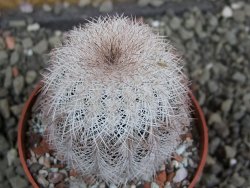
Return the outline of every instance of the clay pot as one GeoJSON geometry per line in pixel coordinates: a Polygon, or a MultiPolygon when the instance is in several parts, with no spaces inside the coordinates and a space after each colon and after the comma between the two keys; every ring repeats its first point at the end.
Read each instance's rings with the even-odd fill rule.
{"type": "MultiPolygon", "coordinates": [[[[25,136],[28,124],[27,121],[30,118],[32,106],[36,100],[37,96],[40,92],[41,84],[38,84],[31,94],[27,102],[26,102],[22,111],[21,118],[20,116],[18,127],[18,148],[20,160],[27,177],[30,182],[34,188],[39,188],[39,187],[28,168],[26,161],[27,157],[27,153],[25,147],[25,143],[27,143],[26,137],[25,136]]],[[[207,155],[208,147],[208,133],[204,116],[202,111],[197,101],[192,93],[190,92],[189,94],[192,102],[194,113],[195,120],[195,124],[200,135],[200,142],[201,146],[200,153],[200,161],[198,167],[192,180],[189,186],[189,188],[194,188],[197,182],[200,178],[203,169],[205,165],[207,155]]],[[[147,184],[145,184],[145,187],[147,187],[147,184]]]]}

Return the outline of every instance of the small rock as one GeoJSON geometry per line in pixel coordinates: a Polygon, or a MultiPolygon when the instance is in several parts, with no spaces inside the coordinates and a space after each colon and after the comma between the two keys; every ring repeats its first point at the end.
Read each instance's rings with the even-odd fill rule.
{"type": "Polygon", "coordinates": [[[6,99],[1,99],[0,102],[0,114],[6,119],[10,117],[10,113],[8,100],[5,98],[6,99]]]}
{"type": "Polygon", "coordinates": [[[181,19],[177,17],[173,17],[170,21],[170,27],[174,30],[178,30],[180,28],[181,24],[181,19]]]}
{"type": "Polygon", "coordinates": [[[106,188],[106,185],[103,181],[101,184],[100,182],[99,188],[106,188]]]}
{"type": "Polygon", "coordinates": [[[17,117],[19,117],[19,115],[20,115],[24,104],[20,104],[18,105],[14,105],[10,107],[12,113],[17,117]]]}
{"type": "Polygon", "coordinates": [[[156,28],[160,26],[160,22],[158,20],[154,20],[154,22],[153,20],[151,24],[153,28],[154,26],[156,28]]]}
{"type": "Polygon", "coordinates": [[[37,76],[37,75],[36,71],[32,70],[29,70],[26,74],[25,80],[27,84],[30,84],[34,82],[37,76]]]}
{"type": "Polygon", "coordinates": [[[34,163],[29,167],[31,168],[29,168],[32,173],[37,173],[43,166],[38,163],[34,163]]]}
{"type": "Polygon", "coordinates": [[[233,15],[233,19],[234,17],[235,21],[240,22],[244,22],[245,20],[245,15],[244,11],[240,10],[235,10],[233,15]]]}
{"type": "Polygon", "coordinates": [[[23,76],[20,75],[14,79],[13,82],[13,86],[15,94],[18,95],[21,93],[24,87],[24,80],[23,76]]]}
{"type": "Polygon", "coordinates": [[[231,159],[230,160],[230,166],[233,166],[237,164],[237,160],[233,158],[231,159]]]}
{"type": "Polygon", "coordinates": [[[5,64],[7,61],[8,55],[6,51],[0,51],[0,65],[5,64]]]}
{"type": "Polygon", "coordinates": [[[225,153],[227,158],[234,158],[236,154],[237,150],[236,152],[236,149],[230,146],[225,146],[225,153]]]}
{"type": "Polygon", "coordinates": [[[19,53],[16,51],[15,51],[11,53],[10,60],[11,65],[13,65],[17,63],[19,59],[19,53]]]}
{"type": "Polygon", "coordinates": [[[175,152],[179,155],[181,155],[184,151],[185,153],[186,147],[186,145],[185,144],[181,144],[180,147],[179,145],[175,152]]]}
{"type": "Polygon", "coordinates": [[[19,7],[21,12],[25,13],[29,13],[33,12],[33,7],[30,3],[24,2],[22,2],[19,7]]]}
{"type": "Polygon", "coordinates": [[[191,30],[187,30],[183,28],[180,29],[180,34],[181,38],[185,41],[190,39],[193,38],[194,34],[191,30]]]}
{"type": "Polygon", "coordinates": [[[26,24],[25,20],[10,20],[9,22],[9,26],[12,27],[13,27],[17,28],[26,26],[26,24]]]}
{"type": "Polygon", "coordinates": [[[240,72],[235,72],[237,73],[234,73],[232,77],[233,79],[234,80],[241,83],[245,83],[246,79],[246,76],[240,72]]]}
{"type": "Polygon", "coordinates": [[[196,21],[194,17],[192,16],[189,17],[189,18],[185,20],[185,26],[187,29],[191,29],[194,28],[194,27],[196,23],[196,21]]]}
{"type": "Polygon", "coordinates": [[[238,187],[243,187],[241,186],[245,183],[245,179],[238,174],[239,173],[234,173],[231,179],[229,180],[233,183],[232,184],[238,187]]]}
{"type": "Polygon", "coordinates": [[[52,36],[54,37],[50,37],[49,40],[49,44],[53,47],[55,47],[59,45],[60,43],[61,45],[61,41],[59,36],[52,36]]]}
{"type": "Polygon", "coordinates": [[[233,101],[232,99],[228,99],[224,101],[221,106],[221,110],[225,113],[228,113],[230,111],[233,101]]]}
{"type": "Polygon", "coordinates": [[[211,16],[210,20],[209,21],[210,25],[216,27],[218,24],[218,20],[216,16],[211,16]]]}
{"type": "Polygon", "coordinates": [[[8,164],[10,167],[17,158],[17,153],[16,149],[13,148],[7,152],[7,156],[8,164]]]}
{"type": "Polygon", "coordinates": [[[22,40],[22,44],[24,49],[27,49],[32,47],[33,45],[33,40],[32,42],[31,38],[26,38],[22,40]]]}
{"type": "Polygon", "coordinates": [[[48,44],[47,40],[44,39],[39,42],[33,47],[33,51],[38,54],[42,54],[46,52],[48,48],[48,44]]]}
{"type": "Polygon", "coordinates": [[[38,23],[34,23],[27,26],[27,31],[36,31],[40,29],[40,25],[38,23]]]}
{"type": "Polygon", "coordinates": [[[20,176],[17,176],[10,178],[9,181],[12,187],[13,188],[18,188],[16,187],[21,188],[26,188],[28,187],[28,183],[26,179],[25,179],[20,176]]]}
{"type": "Polygon", "coordinates": [[[51,173],[49,173],[48,177],[48,181],[51,183],[56,184],[60,182],[64,179],[64,175],[60,173],[54,172],[56,173],[53,172],[51,173]]]}
{"type": "Polygon", "coordinates": [[[9,145],[9,144],[3,135],[0,134],[0,153],[5,153],[6,151],[7,149],[8,151],[9,145]]]}
{"type": "Polygon", "coordinates": [[[2,37],[0,37],[0,50],[4,50],[5,48],[5,43],[2,37]]]}
{"type": "Polygon", "coordinates": [[[78,6],[83,7],[84,7],[90,4],[91,2],[91,0],[79,0],[78,6]]]}
{"type": "Polygon", "coordinates": [[[233,16],[233,12],[231,8],[229,6],[225,6],[222,11],[222,16],[225,18],[229,18],[233,16]]]}
{"type": "Polygon", "coordinates": [[[154,182],[151,183],[151,188],[160,188],[158,184],[154,182]]]}
{"type": "Polygon", "coordinates": [[[218,85],[214,80],[213,82],[212,80],[208,82],[208,88],[211,93],[216,93],[214,92],[218,91],[218,85]]]}
{"type": "Polygon", "coordinates": [[[46,12],[51,12],[52,10],[51,6],[47,4],[43,4],[43,10],[46,12]]]}
{"type": "Polygon", "coordinates": [[[46,170],[41,169],[41,170],[38,171],[38,173],[39,175],[44,177],[45,179],[48,175],[48,171],[46,170]]]}
{"type": "Polygon", "coordinates": [[[39,175],[37,179],[37,181],[40,185],[44,187],[48,187],[49,185],[49,183],[43,176],[39,175]]]}
{"type": "Polygon", "coordinates": [[[164,4],[164,1],[162,0],[152,0],[154,1],[150,1],[150,4],[155,7],[159,7],[164,4]]]}
{"type": "Polygon", "coordinates": [[[102,12],[109,12],[113,9],[113,5],[112,1],[108,0],[106,1],[104,1],[100,6],[99,11],[102,12]]]}
{"type": "Polygon", "coordinates": [[[147,6],[150,2],[152,0],[138,0],[137,4],[142,7],[147,6]]]}
{"type": "Polygon", "coordinates": [[[7,49],[13,50],[15,47],[15,38],[11,36],[6,36],[5,41],[7,49]]]}
{"type": "Polygon", "coordinates": [[[212,113],[214,114],[210,115],[208,122],[209,126],[210,125],[214,123],[222,124],[220,123],[222,123],[222,119],[219,113],[212,113]]]}
{"type": "Polygon", "coordinates": [[[4,87],[7,88],[9,88],[11,86],[12,82],[12,70],[10,66],[6,68],[5,71],[5,72],[4,87]]]}
{"type": "Polygon", "coordinates": [[[180,182],[186,178],[188,174],[186,169],[185,168],[181,168],[177,170],[176,173],[176,174],[173,179],[173,182],[178,183],[180,182]]]}
{"type": "Polygon", "coordinates": [[[170,182],[166,182],[165,186],[163,187],[166,188],[172,188],[172,187],[170,182]]]}

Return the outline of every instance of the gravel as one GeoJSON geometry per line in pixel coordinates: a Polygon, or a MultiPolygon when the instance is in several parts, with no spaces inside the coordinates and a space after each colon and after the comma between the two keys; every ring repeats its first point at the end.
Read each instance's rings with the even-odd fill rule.
{"type": "MultiPolygon", "coordinates": [[[[249,1],[219,1],[220,7],[212,12],[201,11],[195,7],[178,14],[173,10],[163,15],[152,17],[144,20],[162,34],[167,35],[179,51],[186,63],[184,67],[187,74],[192,81],[191,86],[203,110],[208,123],[209,135],[209,157],[198,187],[202,188],[219,187],[225,188],[244,187],[250,187],[250,148],[250,87],[249,83],[250,77],[250,69],[249,64],[250,54],[249,29],[250,5],[249,1]]],[[[53,31],[33,22],[29,15],[25,13],[27,20],[20,18],[8,21],[9,29],[0,31],[0,130],[0,187],[17,187],[23,186],[28,187],[20,163],[16,162],[14,150],[18,151],[16,145],[17,123],[21,109],[29,94],[40,78],[41,69],[46,66],[46,55],[52,47],[60,44],[61,31],[53,31]],[[7,46],[5,40],[7,36],[11,36],[15,39],[15,43],[7,46]]],[[[42,9],[51,13],[60,15],[62,11],[68,11],[60,4],[56,6],[44,5],[42,9]]],[[[149,0],[139,0],[140,6],[153,6],[149,0]]],[[[85,9],[95,2],[85,0],[81,0],[82,5],[85,9]]],[[[40,179],[45,185],[49,185],[48,180],[44,181],[43,172],[40,179]]],[[[98,10],[102,4],[98,3],[98,10]]],[[[171,186],[166,183],[165,188],[171,186]]],[[[154,6],[161,3],[157,1],[154,6]]]]}

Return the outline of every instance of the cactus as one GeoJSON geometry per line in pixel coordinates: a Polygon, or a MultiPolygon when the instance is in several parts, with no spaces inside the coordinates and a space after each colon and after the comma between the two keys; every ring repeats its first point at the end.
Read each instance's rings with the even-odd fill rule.
{"type": "Polygon", "coordinates": [[[45,136],[59,158],[71,168],[76,170],[81,177],[90,175],[103,180],[108,184],[112,183],[118,185],[124,184],[132,180],[149,180],[164,162],[169,159],[181,140],[180,136],[190,124],[190,113],[188,93],[188,80],[182,72],[181,59],[166,39],[153,32],[149,26],[135,20],[122,16],[107,17],[98,18],[74,29],[67,34],[62,44],[50,52],[50,65],[43,76],[43,86],[39,101],[39,105],[43,113],[43,121],[47,124],[45,136]]]}

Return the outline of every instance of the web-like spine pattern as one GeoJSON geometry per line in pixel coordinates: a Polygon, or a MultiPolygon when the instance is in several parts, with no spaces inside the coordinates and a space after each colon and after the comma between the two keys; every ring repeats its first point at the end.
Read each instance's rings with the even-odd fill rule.
{"type": "Polygon", "coordinates": [[[46,137],[59,156],[71,168],[77,170],[81,176],[94,175],[108,183],[119,185],[131,180],[138,179],[149,180],[162,163],[169,157],[180,142],[180,136],[186,127],[190,125],[187,79],[181,72],[180,59],[171,45],[162,37],[154,33],[148,25],[123,17],[115,17],[103,17],[76,28],[68,33],[62,45],[52,51],[50,55],[50,65],[44,77],[44,84],[43,91],[40,97],[40,106],[43,112],[43,117],[47,125],[46,137]]]}

